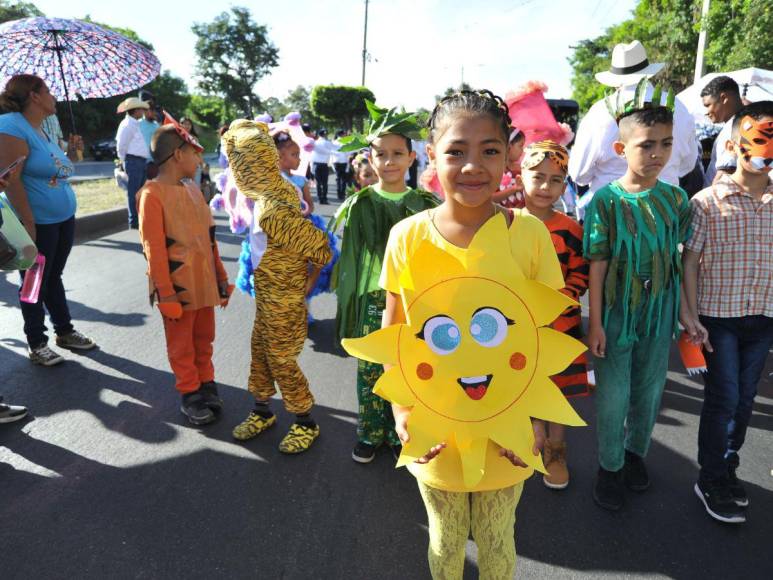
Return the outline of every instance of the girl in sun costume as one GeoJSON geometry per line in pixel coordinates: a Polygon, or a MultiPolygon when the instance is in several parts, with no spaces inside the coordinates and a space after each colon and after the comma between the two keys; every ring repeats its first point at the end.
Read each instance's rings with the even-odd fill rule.
{"type": "Polygon", "coordinates": [[[481,578],[512,578],[515,565],[514,527],[516,507],[526,478],[544,468],[538,452],[545,435],[542,419],[576,425],[584,424],[549,377],[564,369],[584,348],[580,342],[547,326],[575,301],[557,291],[565,285],[549,233],[539,220],[519,210],[503,210],[490,201],[503,173],[510,125],[505,104],[489,92],[464,91],[442,100],[431,115],[428,151],[447,197],[442,205],[399,222],[390,233],[380,284],[388,292],[383,328],[371,335],[342,343],[350,354],[388,366],[374,391],[393,403],[397,431],[404,445],[398,465],[407,465],[417,479],[429,518],[429,564],[434,579],[461,579],[465,557],[465,545],[471,531],[478,546],[478,566],[481,578]],[[466,217],[465,224],[456,220],[458,214],[466,217]]]}
{"type": "MultiPolygon", "coordinates": [[[[337,318],[337,338],[354,338],[363,336],[380,327],[385,301],[385,292],[377,285],[390,229],[402,219],[428,208],[436,206],[438,201],[432,194],[406,187],[403,175],[410,165],[412,159],[410,140],[423,138],[423,130],[418,125],[413,114],[382,109],[366,101],[371,118],[369,134],[365,136],[357,135],[342,139],[342,151],[356,150],[377,145],[371,157],[379,182],[348,197],[331,224],[334,231],[343,225],[343,238],[340,258],[334,275],[338,301],[337,318]],[[386,136],[399,136],[400,140],[394,140],[401,149],[393,160],[385,161],[391,154],[381,140],[386,136]],[[385,169],[406,165],[395,179],[385,179],[385,169]]],[[[373,393],[373,387],[383,371],[382,366],[360,360],[357,373],[357,390],[359,407],[356,445],[351,458],[360,463],[367,463],[373,460],[376,448],[384,443],[398,449],[400,442],[394,430],[394,422],[389,404],[373,393]]]]}
{"type": "Polygon", "coordinates": [[[254,213],[258,228],[265,234],[265,250],[255,272],[255,296],[256,312],[252,338],[252,354],[249,389],[256,399],[256,407],[245,420],[232,431],[236,439],[245,440],[256,436],[275,423],[277,419],[269,409],[268,402],[279,386],[286,409],[297,418],[278,448],[285,453],[298,453],[307,450],[319,434],[319,428],[310,416],[314,401],[306,379],[296,362],[307,336],[306,297],[309,263],[321,268],[331,260],[331,253],[326,234],[303,217],[296,188],[281,176],[278,163],[278,153],[266,124],[245,120],[236,120],[224,136],[223,141],[235,183],[241,193],[255,202],[254,213]]]}

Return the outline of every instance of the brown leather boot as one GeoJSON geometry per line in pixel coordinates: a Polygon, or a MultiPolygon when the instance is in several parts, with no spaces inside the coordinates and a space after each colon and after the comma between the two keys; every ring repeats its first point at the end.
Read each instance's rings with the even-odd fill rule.
{"type": "Polygon", "coordinates": [[[543,476],[543,481],[546,486],[551,489],[560,490],[566,488],[569,483],[569,474],[566,459],[567,446],[565,442],[557,443],[552,442],[548,439],[545,443],[543,460],[548,474],[543,476]]]}

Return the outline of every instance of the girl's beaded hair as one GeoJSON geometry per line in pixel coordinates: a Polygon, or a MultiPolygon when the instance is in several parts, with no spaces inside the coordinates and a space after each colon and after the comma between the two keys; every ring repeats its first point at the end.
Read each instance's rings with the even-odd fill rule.
{"type": "Polygon", "coordinates": [[[488,115],[498,123],[501,129],[504,142],[508,143],[511,132],[511,123],[508,108],[503,99],[488,90],[480,90],[476,91],[464,90],[441,99],[433,110],[428,122],[429,132],[428,141],[433,144],[443,131],[450,119],[460,114],[465,115],[488,115]]]}
{"type": "Polygon", "coordinates": [[[289,133],[285,131],[279,131],[273,135],[274,143],[278,151],[290,145],[295,143],[292,139],[289,133]]]}

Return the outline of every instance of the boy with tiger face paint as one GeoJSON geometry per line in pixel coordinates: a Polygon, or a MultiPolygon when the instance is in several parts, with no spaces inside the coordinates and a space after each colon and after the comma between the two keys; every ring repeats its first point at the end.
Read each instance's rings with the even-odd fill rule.
{"type": "Polygon", "coordinates": [[[721,175],[712,186],[698,193],[691,201],[691,237],[684,246],[684,286],[691,317],[692,331],[696,342],[703,342],[706,356],[705,390],[698,437],[698,461],[701,469],[694,489],[710,517],[722,522],[739,523],[745,521],[745,508],[751,503],[736,473],[740,463],[739,453],[744,441],[759,380],[773,341],[773,186],[770,175],[773,164],[773,101],[761,101],[741,109],[734,117],[731,140],[726,147],[736,155],[738,162],[733,175],[721,175]]]}

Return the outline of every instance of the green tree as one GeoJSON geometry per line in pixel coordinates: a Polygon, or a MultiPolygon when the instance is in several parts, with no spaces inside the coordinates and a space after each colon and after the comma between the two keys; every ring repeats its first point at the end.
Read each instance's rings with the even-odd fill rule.
{"type": "Polygon", "coordinates": [[[444,98],[452,95],[457,92],[462,91],[469,91],[474,89],[468,83],[462,82],[461,84],[455,87],[451,86],[446,89],[443,94],[439,95],[435,95],[435,101],[438,102],[444,98]]]}
{"type": "MultiPolygon", "coordinates": [[[[673,88],[677,92],[692,84],[699,31],[701,26],[700,15],[702,0],[639,0],[631,18],[609,28],[599,37],[582,41],[576,45],[569,60],[573,70],[572,77],[573,96],[583,111],[602,96],[607,89],[595,81],[594,74],[609,67],[612,48],[618,43],[640,40],[647,50],[649,61],[667,64],[656,79],[662,84],[673,88]]],[[[707,72],[738,69],[754,66],[768,69],[773,68],[773,44],[769,39],[773,24],[773,3],[768,0],[726,0],[713,2],[707,21],[708,42],[705,54],[707,72]]]]}
{"type": "Polygon", "coordinates": [[[608,37],[605,35],[592,40],[583,40],[574,48],[574,52],[569,60],[573,70],[571,81],[573,92],[573,97],[579,104],[581,111],[587,111],[593,103],[604,97],[608,89],[596,81],[594,74],[608,68],[611,54],[608,37]]]}
{"type": "Polygon", "coordinates": [[[41,16],[45,15],[32,3],[28,2],[13,2],[6,0],[0,0],[0,23],[30,17],[41,16]]]}
{"type": "Polygon", "coordinates": [[[425,108],[421,107],[415,111],[415,115],[419,124],[422,126],[427,126],[431,115],[431,111],[425,108]]]}
{"type": "Polygon", "coordinates": [[[186,83],[182,78],[174,76],[168,71],[164,71],[157,78],[143,87],[154,95],[156,105],[160,106],[176,118],[183,116],[190,103],[191,99],[186,83]]]}
{"type": "Polygon", "coordinates": [[[220,94],[232,105],[250,114],[260,108],[260,101],[254,91],[255,84],[278,65],[278,50],[269,39],[267,28],[254,22],[247,7],[232,7],[230,13],[224,11],[210,23],[194,23],[192,30],[198,38],[195,47],[198,60],[196,69],[199,79],[198,86],[207,94],[220,94]]]}
{"type": "Polygon", "coordinates": [[[310,89],[302,85],[298,85],[295,89],[289,90],[284,102],[289,112],[299,112],[301,115],[301,123],[308,123],[314,127],[320,127],[323,121],[312,111],[310,89]]]}
{"type": "Polygon", "coordinates": [[[215,129],[230,120],[230,113],[222,97],[214,95],[203,95],[195,94],[191,96],[186,115],[192,118],[197,123],[212,129],[215,129]]]}
{"type": "Polygon", "coordinates": [[[275,122],[280,121],[290,110],[285,103],[275,97],[269,97],[263,101],[263,105],[262,112],[265,112],[269,114],[275,122]]]}
{"type": "Polygon", "coordinates": [[[155,51],[153,45],[140,37],[133,29],[118,27],[99,22],[93,20],[90,15],[86,15],[82,20],[99,26],[105,29],[119,34],[153,52],[155,51]]]}
{"type": "Polygon", "coordinates": [[[321,119],[326,122],[335,124],[347,130],[352,130],[356,120],[363,119],[368,115],[365,100],[376,101],[373,93],[365,87],[337,86],[333,85],[321,86],[313,87],[310,98],[311,111],[321,119]]]}
{"type": "Polygon", "coordinates": [[[728,0],[713,3],[707,20],[708,42],[706,53],[707,71],[732,70],[750,67],[773,69],[773,45],[770,41],[770,33],[773,28],[773,4],[768,0],[728,0]]]}

